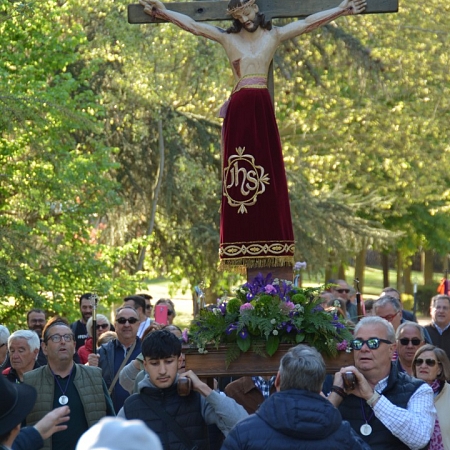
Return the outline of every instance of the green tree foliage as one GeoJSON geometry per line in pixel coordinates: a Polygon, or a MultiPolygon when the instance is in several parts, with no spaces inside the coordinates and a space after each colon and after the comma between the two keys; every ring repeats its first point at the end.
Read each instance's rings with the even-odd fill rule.
{"type": "MultiPolygon", "coordinates": [[[[163,274],[187,289],[200,282],[226,288],[228,278],[216,271],[220,196],[220,120],[216,118],[218,109],[230,93],[233,81],[223,49],[217,44],[184,32],[170,24],[130,26],[126,20],[126,1],[89,2],[85,0],[18,3],[0,0],[0,295],[6,308],[0,307],[0,321],[23,321],[23,312],[33,304],[74,317],[76,294],[96,290],[111,303],[144,286],[147,278],[163,274]],[[163,129],[164,161],[161,165],[158,122],[163,129]],[[148,236],[155,201],[156,211],[152,234],[148,236]],[[143,268],[138,263],[144,247],[147,253],[143,268]],[[159,176],[162,181],[158,198],[155,191],[159,176]]],[[[366,246],[401,248],[406,256],[420,246],[448,253],[448,197],[449,49],[449,5],[433,0],[425,4],[404,4],[398,14],[346,17],[317,31],[285,43],[277,53],[274,61],[276,108],[288,176],[298,256],[317,268],[331,258],[337,265],[366,246]]]]}

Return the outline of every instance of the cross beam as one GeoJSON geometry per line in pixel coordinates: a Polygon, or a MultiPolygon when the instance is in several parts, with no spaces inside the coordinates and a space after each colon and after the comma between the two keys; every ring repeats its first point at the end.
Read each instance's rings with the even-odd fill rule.
{"type": "MultiPolygon", "coordinates": [[[[256,0],[260,10],[264,13],[267,20],[275,18],[303,18],[315,13],[336,7],[340,0],[256,0]]],[[[164,5],[170,10],[182,13],[191,17],[197,21],[207,21],[230,20],[230,16],[226,12],[228,0],[212,0],[208,1],[168,2],[164,5]]],[[[398,11],[398,0],[367,0],[367,8],[363,14],[367,14],[390,13],[398,11]]],[[[160,23],[165,21],[150,16],[144,13],[143,8],[140,4],[132,4],[128,6],[128,22],[131,24],[160,23]]]]}

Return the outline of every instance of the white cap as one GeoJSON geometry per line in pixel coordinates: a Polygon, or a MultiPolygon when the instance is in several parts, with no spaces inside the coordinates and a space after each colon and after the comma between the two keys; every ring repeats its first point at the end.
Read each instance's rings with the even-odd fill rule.
{"type": "Polygon", "coordinates": [[[93,426],[82,435],[77,444],[76,450],[141,450],[145,449],[152,450],[162,450],[162,445],[157,435],[151,430],[146,425],[142,420],[130,420],[114,417],[105,417],[93,426]]]}

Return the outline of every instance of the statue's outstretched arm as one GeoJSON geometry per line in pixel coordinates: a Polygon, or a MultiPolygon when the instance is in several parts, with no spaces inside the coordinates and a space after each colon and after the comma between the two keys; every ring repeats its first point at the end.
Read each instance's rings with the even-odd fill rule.
{"type": "Polygon", "coordinates": [[[144,7],[144,12],[149,15],[166,20],[191,33],[198,36],[202,36],[215,41],[222,42],[222,40],[226,34],[225,30],[222,29],[203,22],[197,22],[189,16],[174,11],[168,10],[162,2],[158,0],[139,0],[140,4],[144,7]]]}
{"type": "Polygon", "coordinates": [[[346,15],[360,14],[365,10],[367,2],[366,0],[345,0],[337,7],[329,10],[318,12],[307,17],[303,20],[299,20],[277,29],[278,35],[280,42],[300,35],[311,31],[339,17],[346,15]]]}

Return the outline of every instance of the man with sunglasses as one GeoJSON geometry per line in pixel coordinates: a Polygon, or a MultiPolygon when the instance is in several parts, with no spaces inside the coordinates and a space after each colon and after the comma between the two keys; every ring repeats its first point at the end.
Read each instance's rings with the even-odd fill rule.
{"type": "MultiPolygon", "coordinates": [[[[383,295],[375,302],[373,307],[375,315],[381,317],[391,323],[396,332],[401,323],[406,322],[402,315],[402,304],[398,298],[387,295],[383,295]]],[[[423,327],[424,338],[426,343],[431,343],[431,339],[427,330],[423,327]]]]}
{"type": "Polygon", "coordinates": [[[413,376],[413,362],[415,354],[419,348],[425,345],[424,329],[419,324],[410,321],[406,321],[399,326],[396,332],[396,338],[398,358],[397,363],[399,370],[407,373],[411,376],[413,376]]]}
{"type": "Polygon", "coordinates": [[[433,402],[433,391],[428,385],[398,370],[397,365],[391,362],[392,355],[396,347],[394,330],[392,324],[377,316],[363,318],[356,326],[354,332],[354,339],[351,344],[354,354],[355,365],[343,368],[335,375],[332,390],[328,398],[340,411],[344,420],[348,420],[355,431],[371,446],[372,450],[391,450],[409,449],[418,450],[427,447],[433,430],[436,414],[433,402]],[[351,372],[355,375],[356,383],[348,388],[344,388],[344,380],[343,375],[347,372],[351,372]]]}
{"type": "Polygon", "coordinates": [[[48,321],[43,331],[43,350],[47,358],[47,365],[25,373],[23,377],[24,383],[33,386],[37,392],[37,397],[35,405],[27,417],[26,424],[32,427],[48,413],[54,409],[67,405],[70,409],[70,418],[67,422],[67,429],[60,431],[44,441],[44,450],[74,450],[81,435],[90,427],[97,423],[102,417],[115,414],[113,406],[100,370],[96,368],[74,363],[73,358],[76,346],[75,337],[67,321],[59,316],[48,321]]]}
{"type": "Polygon", "coordinates": [[[349,286],[345,280],[337,279],[339,280],[329,280],[327,284],[331,284],[330,291],[334,296],[342,299],[345,303],[348,319],[357,324],[358,318],[357,308],[356,304],[352,303],[349,297],[350,290],[349,286]]]}
{"type": "Polygon", "coordinates": [[[132,295],[134,296],[129,296],[124,299],[124,305],[130,306],[134,308],[138,314],[139,322],[139,326],[137,334],[139,338],[143,338],[142,337],[145,331],[151,324],[151,318],[147,317],[146,310],[146,303],[144,297],[137,295],[132,295]]]}
{"type": "Polygon", "coordinates": [[[141,352],[141,341],[137,334],[140,322],[138,314],[134,308],[130,306],[122,306],[116,310],[115,329],[117,334],[117,338],[101,346],[97,354],[90,354],[88,358],[88,364],[91,366],[99,366],[102,370],[102,375],[108,387],[114,405],[115,411],[119,411],[129,394],[118,382],[119,373],[125,365],[135,359],[141,352]]]}

